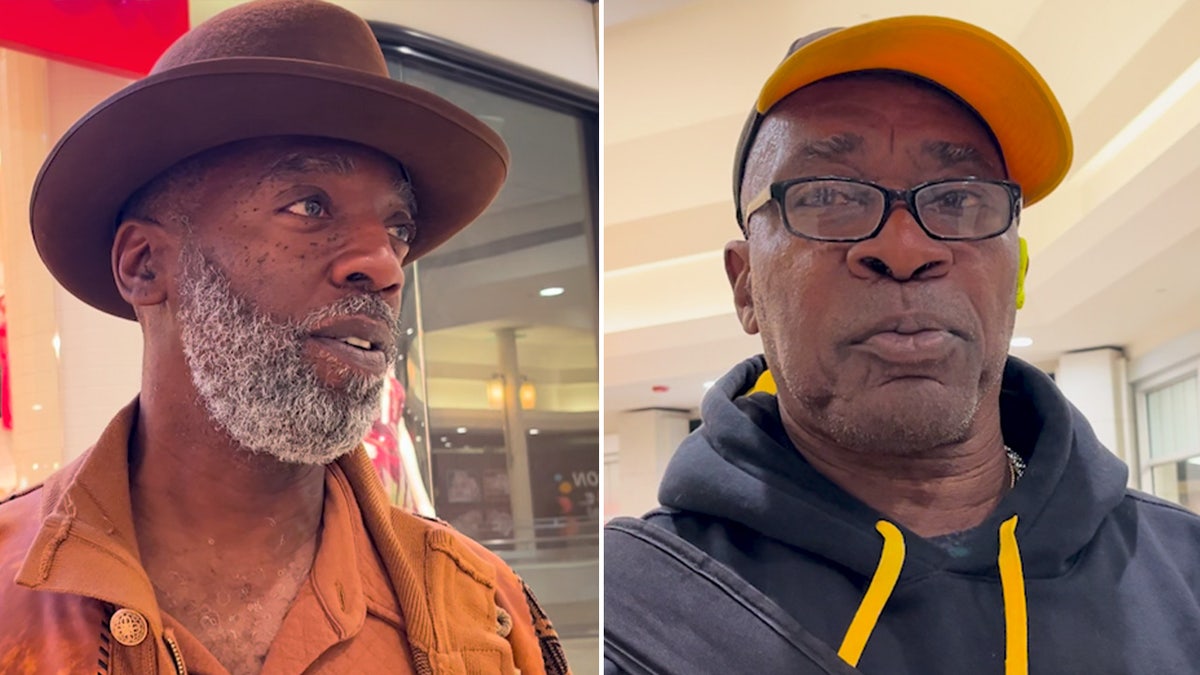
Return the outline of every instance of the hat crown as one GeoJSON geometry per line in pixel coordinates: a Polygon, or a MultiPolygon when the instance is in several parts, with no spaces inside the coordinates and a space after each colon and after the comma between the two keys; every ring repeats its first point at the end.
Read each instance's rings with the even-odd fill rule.
{"type": "Polygon", "coordinates": [[[256,0],[223,11],[186,33],[168,48],[150,71],[155,74],[197,62],[235,58],[275,58],[308,61],[344,67],[388,77],[387,65],[369,26],[362,18],[343,8],[318,0],[256,0]]]}

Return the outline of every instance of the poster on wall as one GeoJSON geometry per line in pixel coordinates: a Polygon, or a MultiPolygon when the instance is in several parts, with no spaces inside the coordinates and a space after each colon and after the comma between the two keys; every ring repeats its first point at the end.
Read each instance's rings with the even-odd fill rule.
{"type": "Polygon", "coordinates": [[[503,548],[512,544],[514,529],[510,498],[510,486],[506,455],[500,452],[467,451],[463,452],[439,452],[434,455],[435,486],[439,516],[465,534],[495,548],[503,548]]]}
{"type": "Polygon", "coordinates": [[[581,432],[548,433],[544,430],[538,435],[529,437],[530,476],[533,492],[534,517],[543,523],[540,529],[540,535],[566,537],[583,534],[594,534],[600,507],[598,455],[599,450],[595,431],[581,432]]]}

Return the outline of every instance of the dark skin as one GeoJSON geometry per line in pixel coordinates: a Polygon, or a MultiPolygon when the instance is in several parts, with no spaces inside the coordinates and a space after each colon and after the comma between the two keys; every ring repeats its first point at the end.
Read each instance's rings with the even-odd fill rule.
{"type": "MultiPolygon", "coordinates": [[[[894,209],[878,237],[857,243],[814,242],[794,236],[784,228],[778,207],[772,202],[749,218],[749,238],[728,243],[724,258],[739,318],[746,332],[762,334],[765,356],[776,380],[783,426],[809,464],[855,497],[924,537],[973,528],[991,513],[1011,482],[1000,425],[999,384],[1015,317],[1014,293],[1018,262],[1016,226],[998,237],[976,242],[945,242],[928,238],[905,208],[894,209]]],[[[896,76],[868,76],[826,80],[797,91],[776,106],[765,120],[747,166],[742,192],[747,201],[772,182],[800,176],[834,175],[867,180],[898,190],[943,177],[1005,178],[1003,163],[982,122],[947,94],[896,76]]]]}
{"type": "MultiPolygon", "coordinates": [[[[412,206],[397,187],[401,179],[397,163],[368,148],[330,140],[272,137],[220,149],[201,180],[171,202],[185,205],[186,213],[163,213],[153,219],[127,219],[120,225],[113,248],[114,273],[124,298],[135,307],[146,338],[139,417],[131,442],[131,493],[140,555],[165,610],[186,626],[232,672],[258,672],[271,639],[230,639],[240,630],[274,636],[310,565],[318,543],[324,496],[324,467],[284,463],[269,456],[250,454],[217,428],[198,400],[179,339],[177,278],[180,246],[185,236],[228,275],[233,291],[275,318],[298,319],[349,294],[377,293],[398,312],[404,279],[402,267],[414,229],[412,206]],[[222,632],[216,633],[200,609],[221,592],[237,601],[221,618],[222,632]]],[[[330,387],[339,387],[347,369],[319,348],[305,349],[319,376],[330,387]]]]}

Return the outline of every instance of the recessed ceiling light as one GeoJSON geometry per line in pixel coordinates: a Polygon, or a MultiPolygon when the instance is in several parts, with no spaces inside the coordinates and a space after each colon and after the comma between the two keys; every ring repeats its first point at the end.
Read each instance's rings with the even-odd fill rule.
{"type": "Polygon", "coordinates": [[[539,435],[540,431],[540,430],[536,428],[532,428],[528,430],[529,435],[539,435]]]}
{"type": "Polygon", "coordinates": [[[565,292],[564,288],[560,287],[547,287],[540,290],[538,294],[542,297],[552,297],[556,296],[561,295],[565,292]]]}
{"type": "Polygon", "coordinates": [[[466,434],[468,430],[466,427],[459,427],[456,429],[456,433],[461,434],[466,434]]]}
{"type": "Polygon", "coordinates": [[[1029,337],[1019,336],[1011,338],[1010,345],[1013,348],[1030,347],[1033,343],[1033,339],[1029,337]]]}

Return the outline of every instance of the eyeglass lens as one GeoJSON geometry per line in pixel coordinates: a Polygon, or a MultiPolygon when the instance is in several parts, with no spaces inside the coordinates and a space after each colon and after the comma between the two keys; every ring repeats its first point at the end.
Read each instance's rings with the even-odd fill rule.
{"type": "MultiPolygon", "coordinates": [[[[817,180],[793,184],[787,190],[784,200],[788,225],[800,234],[817,239],[840,240],[868,238],[884,219],[887,197],[884,191],[870,185],[844,180],[817,180]]],[[[923,186],[913,194],[918,219],[935,236],[956,239],[975,239],[997,234],[1008,227],[1012,216],[1010,196],[1006,186],[980,181],[952,181],[923,186]]]]}

